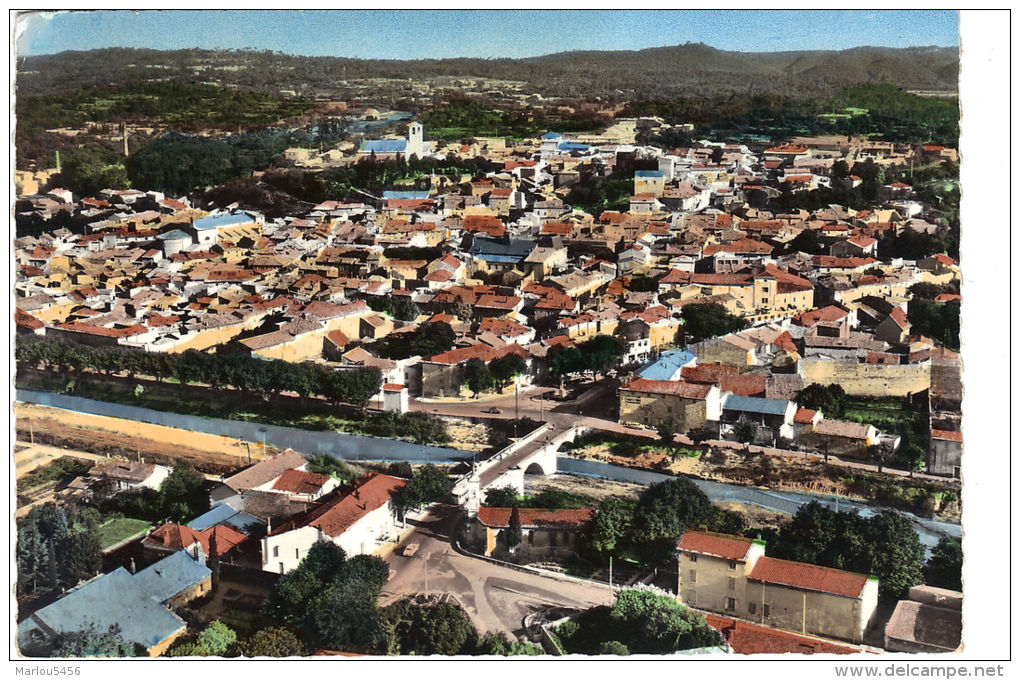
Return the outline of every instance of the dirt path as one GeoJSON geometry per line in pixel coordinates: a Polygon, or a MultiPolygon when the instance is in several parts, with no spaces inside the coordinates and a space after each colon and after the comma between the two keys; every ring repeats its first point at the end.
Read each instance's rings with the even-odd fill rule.
{"type": "MultiPolygon", "coordinates": [[[[17,437],[22,444],[33,442],[38,445],[85,452],[103,456],[111,456],[162,464],[186,463],[201,471],[218,474],[230,471],[248,463],[266,457],[259,443],[249,443],[226,437],[193,432],[174,428],[18,402],[15,406],[17,437]]],[[[274,452],[271,446],[268,455],[274,452]]]]}

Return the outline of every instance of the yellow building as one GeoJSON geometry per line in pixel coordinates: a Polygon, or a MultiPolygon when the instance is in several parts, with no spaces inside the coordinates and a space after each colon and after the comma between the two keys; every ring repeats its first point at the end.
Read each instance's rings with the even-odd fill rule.
{"type": "Polygon", "coordinates": [[[766,557],[764,541],[702,531],[687,531],[678,544],[678,599],[689,606],[751,621],[758,624],[800,633],[860,642],[877,609],[878,599],[878,580],[868,576],[826,567],[766,557]]]}

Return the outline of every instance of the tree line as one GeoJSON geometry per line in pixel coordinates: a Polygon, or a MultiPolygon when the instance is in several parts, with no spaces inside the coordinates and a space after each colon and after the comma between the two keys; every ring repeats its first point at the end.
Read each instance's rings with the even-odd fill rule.
{"type": "Polygon", "coordinates": [[[233,353],[213,354],[190,350],[177,354],[145,351],[127,348],[99,348],[27,336],[18,336],[15,348],[16,362],[31,366],[43,366],[49,369],[76,372],[88,370],[105,374],[126,373],[131,377],[150,376],[160,382],[172,377],[184,385],[193,382],[206,384],[214,388],[230,387],[242,391],[256,393],[268,398],[286,391],[296,392],[302,397],[319,396],[333,402],[362,406],[380,390],[382,378],[380,371],[374,368],[361,368],[349,370],[332,370],[324,366],[308,362],[298,364],[281,361],[269,361],[233,353]]]}

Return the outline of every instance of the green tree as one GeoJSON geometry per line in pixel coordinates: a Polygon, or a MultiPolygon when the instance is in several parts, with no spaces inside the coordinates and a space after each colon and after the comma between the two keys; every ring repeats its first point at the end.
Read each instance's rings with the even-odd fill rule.
{"type": "Polygon", "coordinates": [[[318,541],[311,547],[296,569],[284,575],[269,594],[262,610],[270,620],[301,630],[308,630],[311,624],[310,620],[318,598],[325,588],[342,569],[346,561],[346,555],[342,549],[329,541],[318,541]]]}
{"type": "Polygon", "coordinates": [[[711,527],[717,518],[717,510],[705,494],[689,479],[677,478],[649,486],[642,494],[635,508],[631,533],[633,541],[647,561],[654,564],[666,564],[672,557],[676,543],[688,528],[711,527]]]}
{"type": "Polygon", "coordinates": [[[460,655],[473,641],[475,631],[461,609],[452,603],[441,603],[435,605],[419,608],[419,618],[416,622],[416,633],[417,643],[414,647],[415,654],[428,655],[460,655]]]}
{"type": "Polygon", "coordinates": [[[198,636],[198,641],[208,652],[209,656],[226,656],[228,652],[237,641],[237,634],[230,628],[219,621],[212,621],[198,636]]]}
{"type": "Polygon", "coordinates": [[[464,367],[462,374],[462,384],[465,384],[473,393],[477,397],[478,394],[491,388],[495,385],[495,379],[492,372],[486,364],[480,360],[473,358],[468,361],[464,367]]]}
{"type": "Polygon", "coordinates": [[[500,386],[505,387],[511,383],[515,377],[524,374],[526,367],[525,362],[518,356],[511,354],[507,354],[506,356],[495,359],[490,362],[488,366],[494,381],[500,386]]]}
{"type": "Polygon", "coordinates": [[[313,456],[308,459],[308,471],[317,474],[326,475],[338,480],[344,484],[352,482],[355,478],[356,474],[344,461],[329,455],[323,455],[313,456]]]}
{"type": "Polygon", "coordinates": [[[578,348],[584,358],[584,369],[597,374],[603,373],[613,367],[623,356],[623,347],[617,338],[606,335],[597,335],[591,339],[579,344],[578,348]]]}
{"type": "Polygon", "coordinates": [[[486,493],[484,505],[488,507],[498,507],[502,508],[518,506],[520,502],[517,490],[512,486],[506,486],[497,488],[490,488],[486,493]]]}
{"type": "Polygon", "coordinates": [[[924,582],[930,585],[955,591],[962,591],[962,569],[963,563],[962,540],[959,538],[943,536],[933,550],[924,568],[924,582]]]}
{"type": "Polygon", "coordinates": [[[588,528],[589,539],[591,548],[604,560],[611,554],[617,553],[630,529],[634,510],[634,504],[626,502],[613,500],[607,500],[600,503],[594,512],[588,528]]]}
{"type": "Polygon", "coordinates": [[[626,645],[616,640],[611,640],[602,643],[599,647],[598,652],[601,655],[630,656],[630,651],[626,645]]]}
{"type": "Polygon", "coordinates": [[[730,314],[720,305],[712,303],[707,304],[694,303],[685,305],[680,312],[684,322],[684,329],[689,339],[702,340],[712,337],[725,335],[745,328],[747,324],[743,319],[730,314]]]}
{"type": "Polygon", "coordinates": [[[644,274],[638,274],[630,279],[628,286],[629,290],[637,292],[650,292],[658,290],[658,281],[644,274]]]}
{"type": "Polygon", "coordinates": [[[508,526],[505,535],[506,542],[508,549],[513,550],[521,543],[523,537],[520,520],[519,510],[516,506],[512,508],[508,526]]]}
{"type": "Polygon", "coordinates": [[[123,640],[119,626],[115,624],[104,631],[93,625],[76,631],[61,633],[56,637],[52,654],[53,657],[132,657],[140,655],[137,644],[123,640]]]}
{"type": "Polygon", "coordinates": [[[777,557],[837,568],[877,577],[880,582],[880,595],[887,600],[897,600],[906,589],[921,582],[923,550],[916,532],[908,519],[894,511],[886,511],[865,519],[854,513],[835,512],[813,502],[801,507],[790,521],[783,525],[780,529],[775,551],[777,557]]]}
{"type": "Polygon", "coordinates": [[[248,639],[239,644],[239,650],[244,657],[287,657],[302,656],[305,651],[301,642],[293,633],[285,628],[275,627],[258,630],[248,639]]]}
{"type": "Polygon", "coordinates": [[[722,643],[719,634],[707,624],[704,616],[678,603],[675,598],[637,590],[624,590],[619,593],[610,611],[610,616],[617,625],[617,631],[629,631],[628,640],[630,649],[638,653],[668,653],[679,650],[718,645],[722,643]]]}
{"type": "Polygon", "coordinates": [[[354,577],[337,579],[317,602],[314,618],[316,636],[320,644],[330,649],[364,651],[372,651],[384,641],[383,631],[380,625],[378,603],[379,589],[373,583],[354,577]]]}
{"type": "Polygon", "coordinates": [[[169,521],[179,522],[186,522],[208,509],[208,497],[203,490],[204,480],[202,476],[187,465],[181,465],[174,468],[160,486],[159,491],[161,509],[169,521]]]}
{"type": "Polygon", "coordinates": [[[542,655],[542,649],[530,643],[517,640],[509,642],[503,634],[489,632],[479,642],[475,651],[475,655],[492,656],[537,656],[542,655]]]}
{"type": "Polygon", "coordinates": [[[796,398],[797,404],[803,408],[821,411],[825,417],[832,419],[839,419],[845,415],[846,408],[849,404],[850,398],[839,384],[822,385],[817,383],[808,386],[799,392],[796,398]]]}
{"type": "Polygon", "coordinates": [[[960,330],[960,303],[955,301],[940,303],[924,299],[916,296],[908,304],[908,319],[912,326],[912,332],[930,337],[952,350],[959,350],[960,346],[959,334],[960,330]]]}
{"type": "Polygon", "coordinates": [[[396,494],[395,501],[396,505],[404,512],[418,509],[430,504],[444,500],[452,487],[452,482],[447,474],[432,464],[417,467],[410,481],[396,494]]]}
{"type": "Polygon", "coordinates": [[[758,427],[752,422],[745,420],[741,420],[735,425],[734,434],[737,441],[744,444],[752,444],[756,441],[758,434],[758,427]]]}

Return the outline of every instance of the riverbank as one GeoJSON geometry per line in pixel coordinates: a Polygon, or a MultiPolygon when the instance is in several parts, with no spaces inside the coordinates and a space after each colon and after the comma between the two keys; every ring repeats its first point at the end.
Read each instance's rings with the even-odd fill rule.
{"type": "Polygon", "coordinates": [[[71,375],[19,364],[15,382],[17,389],[63,394],[165,412],[317,431],[332,431],[346,434],[397,439],[470,451],[483,451],[489,446],[492,435],[487,425],[462,418],[437,418],[427,413],[385,414],[289,393],[264,395],[194,383],[183,385],[170,379],[163,382],[139,376],[107,375],[84,371],[71,375]]]}
{"type": "Polygon", "coordinates": [[[668,450],[659,443],[649,443],[627,446],[611,443],[596,443],[570,450],[569,455],[577,458],[670,475],[682,475],[702,480],[745,486],[827,495],[867,503],[879,503],[902,509],[921,516],[955,522],[960,522],[961,510],[958,490],[948,484],[906,479],[827,464],[821,456],[751,454],[745,450],[717,447],[681,447],[668,450]]]}

